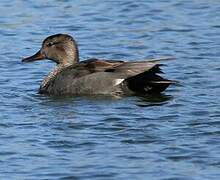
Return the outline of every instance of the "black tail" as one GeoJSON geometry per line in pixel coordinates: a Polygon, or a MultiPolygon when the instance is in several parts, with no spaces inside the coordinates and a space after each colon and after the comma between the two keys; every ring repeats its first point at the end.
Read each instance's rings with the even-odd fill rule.
{"type": "Polygon", "coordinates": [[[162,73],[161,68],[160,70],[159,65],[157,65],[150,70],[142,73],[135,76],[129,77],[131,78],[126,79],[127,85],[129,89],[136,93],[146,94],[159,93],[165,90],[169,85],[174,83],[174,81],[172,81],[165,79],[158,75],[156,74],[158,73],[162,73]]]}

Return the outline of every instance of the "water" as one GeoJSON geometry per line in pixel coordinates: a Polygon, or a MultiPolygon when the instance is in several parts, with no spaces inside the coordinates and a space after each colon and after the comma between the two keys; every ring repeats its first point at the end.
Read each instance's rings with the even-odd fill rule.
{"type": "Polygon", "coordinates": [[[0,99],[0,179],[127,179],[148,179],[155,180],[159,179],[168,180],[174,179],[195,180],[219,179],[220,175],[220,85],[219,76],[220,66],[219,62],[220,50],[220,5],[218,1],[208,0],[175,1],[167,0],[155,1],[151,0],[134,2],[130,0],[104,1],[93,0],[89,1],[43,1],[21,1],[17,0],[13,1],[3,0],[0,5],[0,99]],[[48,61],[29,64],[20,63],[21,58],[34,53],[39,49],[42,40],[49,35],[61,32],[73,35],[78,42],[82,59],[93,57],[109,59],[145,59],[150,57],[173,56],[178,58],[174,61],[167,62],[167,66],[163,68],[168,78],[180,81],[180,85],[170,87],[165,93],[159,96],[147,97],[130,97],[119,99],[108,97],[87,97],[53,98],[37,94],[38,87],[45,75],[53,68],[54,64],[48,61]]]}

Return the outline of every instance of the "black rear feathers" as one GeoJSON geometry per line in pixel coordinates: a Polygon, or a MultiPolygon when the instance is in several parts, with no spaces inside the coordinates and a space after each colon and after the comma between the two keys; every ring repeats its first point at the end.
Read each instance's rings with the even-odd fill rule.
{"type": "Polygon", "coordinates": [[[160,65],[155,65],[153,68],[148,71],[142,73],[131,77],[126,79],[127,85],[129,89],[136,93],[146,94],[147,93],[151,94],[152,93],[159,93],[165,90],[169,85],[173,83],[173,81],[168,80],[161,77],[162,76],[157,75],[157,73],[163,73],[160,68],[160,65]]]}

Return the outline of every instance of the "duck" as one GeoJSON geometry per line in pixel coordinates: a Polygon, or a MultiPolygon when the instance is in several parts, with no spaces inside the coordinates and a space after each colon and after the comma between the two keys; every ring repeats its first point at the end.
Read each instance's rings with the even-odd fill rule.
{"type": "Polygon", "coordinates": [[[72,95],[128,95],[143,94],[143,95],[159,93],[163,92],[167,87],[176,82],[163,78],[159,74],[163,73],[161,69],[161,61],[173,59],[173,57],[169,57],[154,59],[143,60],[139,61],[109,60],[93,58],[81,61],[79,59],[79,52],[77,43],[71,35],[65,34],[56,34],[50,36],[43,40],[42,45],[39,51],[33,55],[22,59],[22,62],[28,62],[41,61],[47,59],[52,61],[57,64],[53,70],[48,74],[42,82],[39,89],[39,93],[43,94],[59,96],[72,95]]]}

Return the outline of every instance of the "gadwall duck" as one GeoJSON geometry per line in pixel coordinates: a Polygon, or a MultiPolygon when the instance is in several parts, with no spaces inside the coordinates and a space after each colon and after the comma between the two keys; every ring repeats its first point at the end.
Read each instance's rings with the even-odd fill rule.
{"type": "Polygon", "coordinates": [[[119,60],[110,60],[96,59],[94,58],[79,62],[79,53],[76,41],[70,35],[64,34],[57,34],[48,37],[43,41],[41,49],[34,55],[23,59],[22,62],[29,62],[46,59],[54,61],[57,65],[55,69],[44,79],[40,86],[39,93],[53,95],[90,95],[95,94],[118,95],[146,94],[159,93],[165,90],[168,86],[174,82],[163,78],[157,74],[162,73],[160,68],[161,64],[159,64],[161,60],[166,60],[171,58],[151,59],[147,61],[132,61],[126,62],[119,60]]]}

